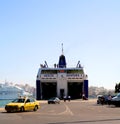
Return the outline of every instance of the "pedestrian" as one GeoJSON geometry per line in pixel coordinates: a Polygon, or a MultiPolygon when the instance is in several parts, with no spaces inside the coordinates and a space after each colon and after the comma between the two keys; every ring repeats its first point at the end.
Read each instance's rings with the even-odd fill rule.
{"type": "Polygon", "coordinates": [[[64,96],[64,102],[66,102],[66,96],[64,96]]]}
{"type": "Polygon", "coordinates": [[[105,99],[103,95],[101,98],[101,104],[102,106],[105,102],[105,99]]]}
{"type": "Polygon", "coordinates": [[[108,98],[108,105],[110,105],[112,97],[109,93],[108,98]]]}
{"type": "Polygon", "coordinates": [[[85,94],[83,92],[82,97],[82,99],[85,100],[85,94]]]}
{"type": "Polygon", "coordinates": [[[71,97],[71,96],[68,96],[68,100],[70,103],[71,97]]]}

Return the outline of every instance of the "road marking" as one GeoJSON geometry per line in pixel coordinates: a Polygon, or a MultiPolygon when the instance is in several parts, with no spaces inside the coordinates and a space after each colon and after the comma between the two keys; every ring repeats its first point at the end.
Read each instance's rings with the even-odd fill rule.
{"type": "Polygon", "coordinates": [[[73,116],[74,115],[72,111],[70,109],[66,104],[64,104],[66,109],[64,109],[66,110],[62,112],[57,114],[58,115],[62,115],[67,113],[68,114],[72,115],[73,116]]]}
{"type": "MultiPolygon", "coordinates": [[[[51,110],[46,113],[42,113],[32,112],[23,113],[26,115],[33,114],[33,113],[37,115],[69,115],[73,116],[74,115],[72,111],[70,109],[66,104],[64,104],[65,108],[65,110],[61,112],[57,113],[56,114],[54,110],[51,110]]],[[[20,114],[21,114],[21,113],[20,112],[20,114]]]]}

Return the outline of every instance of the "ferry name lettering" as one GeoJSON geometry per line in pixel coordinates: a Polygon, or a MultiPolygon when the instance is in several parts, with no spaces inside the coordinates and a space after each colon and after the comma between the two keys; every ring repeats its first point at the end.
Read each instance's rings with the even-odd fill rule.
{"type": "Polygon", "coordinates": [[[54,77],[54,75],[52,74],[44,74],[44,77],[54,77]]]}
{"type": "Polygon", "coordinates": [[[82,77],[84,75],[82,74],[69,74],[66,76],[71,77],[80,77],[78,76],[82,77]]]}

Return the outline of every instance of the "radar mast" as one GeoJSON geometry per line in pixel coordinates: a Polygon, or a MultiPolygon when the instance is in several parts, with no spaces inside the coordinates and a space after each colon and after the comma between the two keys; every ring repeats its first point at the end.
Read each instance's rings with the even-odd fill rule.
{"type": "Polygon", "coordinates": [[[63,42],[62,45],[62,56],[64,54],[63,51],[63,42]]]}

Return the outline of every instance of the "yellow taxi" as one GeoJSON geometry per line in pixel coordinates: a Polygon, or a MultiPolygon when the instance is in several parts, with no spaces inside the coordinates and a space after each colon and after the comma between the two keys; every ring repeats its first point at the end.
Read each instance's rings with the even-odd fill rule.
{"type": "Polygon", "coordinates": [[[13,100],[13,101],[5,105],[5,110],[8,112],[12,112],[21,111],[22,112],[31,110],[36,111],[40,108],[40,102],[39,102],[33,98],[29,97],[20,97],[13,100]]]}

